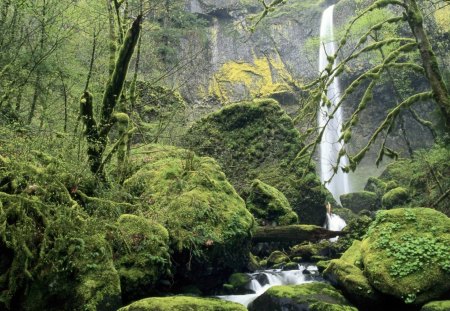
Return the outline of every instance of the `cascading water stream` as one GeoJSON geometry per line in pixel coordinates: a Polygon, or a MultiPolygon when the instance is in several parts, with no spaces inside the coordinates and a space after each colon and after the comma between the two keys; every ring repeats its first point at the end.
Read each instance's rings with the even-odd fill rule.
{"type": "MultiPolygon", "coordinates": [[[[341,135],[341,131],[343,118],[342,113],[342,108],[338,108],[331,119],[329,117],[335,109],[335,105],[340,101],[341,95],[341,91],[338,77],[334,77],[333,81],[328,88],[326,94],[331,103],[329,108],[321,102],[318,120],[319,130],[325,127],[320,146],[320,171],[321,181],[325,182],[332,178],[330,182],[326,184],[327,189],[331,192],[336,201],[340,202],[340,195],[350,192],[348,175],[340,169],[334,174],[333,167],[337,165],[339,152],[343,146],[338,140],[341,135]]],[[[337,46],[334,40],[334,24],[333,19],[334,9],[334,5],[329,7],[323,12],[322,16],[320,32],[319,72],[322,73],[329,64],[329,57],[333,57],[336,52],[337,46]]],[[[340,159],[340,166],[348,166],[348,160],[345,156],[340,159]]],[[[333,68],[336,66],[336,61],[334,61],[333,68]]]]}
{"type": "Polygon", "coordinates": [[[298,270],[285,271],[279,270],[267,270],[253,273],[249,275],[251,279],[246,288],[254,292],[251,294],[235,295],[217,296],[218,298],[239,303],[247,307],[252,302],[272,286],[281,285],[295,285],[313,282],[316,281],[323,281],[321,278],[315,265],[304,264],[300,265],[298,270]]]}

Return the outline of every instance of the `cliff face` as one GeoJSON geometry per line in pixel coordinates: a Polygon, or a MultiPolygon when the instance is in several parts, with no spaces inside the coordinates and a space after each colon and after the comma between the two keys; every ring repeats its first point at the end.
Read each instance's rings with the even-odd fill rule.
{"type": "MultiPolygon", "coordinates": [[[[352,0],[331,1],[321,0],[289,1],[272,12],[257,25],[254,32],[248,31],[256,21],[262,5],[256,0],[186,0],[186,9],[208,20],[208,26],[203,35],[206,39],[204,44],[189,62],[190,70],[185,70],[177,76],[182,94],[192,103],[192,118],[194,119],[225,104],[257,97],[271,97],[279,101],[283,108],[291,115],[297,110],[303,95],[301,85],[318,77],[318,56],[321,15],[326,7],[337,2],[335,13],[335,22],[338,33],[350,19],[356,9],[356,2],[352,0]]],[[[393,129],[387,142],[387,147],[400,151],[401,156],[409,156],[412,150],[433,144],[434,140],[430,130],[416,122],[414,112],[422,118],[429,119],[434,109],[433,103],[425,103],[415,107],[415,112],[407,111],[403,112],[393,129]]],[[[360,121],[353,131],[352,139],[348,149],[354,153],[365,145],[371,134],[383,119],[387,111],[395,105],[395,87],[388,80],[375,89],[373,100],[361,116],[360,121]]],[[[377,175],[384,167],[383,163],[378,170],[374,164],[378,149],[375,145],[353,177],[353,190],[362,189],[368,175],[377,175]]],[[[370,66],[370,61],[353,64],[353,68],[342,77],[342,88],[347,87],[353,79],[370,66]]],[[[363,91],[358,91],[347,99],[344,105],[344,115],[349,116],[356,108],[363,91]]],[[[193,44],[200,45],[199,34],[193,33],[182,42],[181,54],[188,56],[193,44]]],[[[425,80],[412,77],[410,87],[418,91],[429,88],[425,80]]],[[[377,146],[382,143],[379,138],[377,146]]]]}

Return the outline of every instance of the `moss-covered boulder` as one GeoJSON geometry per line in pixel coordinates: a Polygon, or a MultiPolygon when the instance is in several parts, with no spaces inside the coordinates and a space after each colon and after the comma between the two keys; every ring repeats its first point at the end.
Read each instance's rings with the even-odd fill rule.
{"type": "Polygon", "coordinates": [[[437,299],[450,290],[450,238],[450,218],[435,210],[427,208],[399,208],[386,211],[380,211],[371,226],[361,245],[361,250],[364,273],[371,285],[384,294],[396,297],[403,300],[407,303],[418,305],[437,299]]]}
{"type": "Polygon", "coordinates": [[[213,298],[202,298],[183,296],[173,296],[175,297],[152,298],[148,298],[137,301],[125,307],[119,309],[118,311],[190,311],[245,311],[246,309],[243,305],[236,303],[213,298]]]}
{"type": "Polygon", "coordinates": [[[169,235],[166,229],[161,225],[141,216],[125,214],[118,218],[116,230],[111,231],[111,240],[115,261],[115,265],[120,275],[123,301],[129,301],[148,296],[152,293],[158,280],[170,277],[169,235]]]}
{"type": "Polygon", "coordinates": [[[374,177],[369,177],[369,178],[364,188],[364,191],[372,192],[377,194],[377,196],[381,198],[381,196],[385,193],[386,189],[386,182],[378,178],[374,177]]]}
{"type": "Polygon", "coordinates": [[[279,266],[290,261],[289,257],[284,253],[280,251],[273,251],[267,259],[267,266],[270,267],[279,266]]]}
{"type": "Polygon", "coordinates": [[[233,273],[228,279],[227,283],[223,286],[225,291],[228,293],[238,294],[242,294],[253,293],[253,291],[249,290],[247,287],[251,280],[251,278],[248,274],[242,273],[233,273]]]}
{"type": "Polygon", "coordinates": [[[247,198],[247,207],[257,220],[260,225],[288,225],[296,223],[298,220],[298,216],[292,209],[289,202],[284,195],[284,194],[275,188],[259,180],[255,180],[252,184],[250,192],[247,198]]]}
{"type": "Polygon", "coordinates": [[[351,247],[342,255],[340,259],[334,259],[330,261],[327,267],[323,272],[324,278],[330,281],[334,285],[342,289],[349,298],[359,306],[363,306],[366,308],[374,304],[379,305],[380,300],[380,296],[371,285],[365,276],[362,270],[362,258],[360,248],[362,242],[355,240],[351,247]]]}
{"type": "Polygon", "coordinates": [[[450,310],[450,300],[443,300],[441,301],[436,301],[430,302],[424,305],[421,309],[421,311],[446,311],[450,310]]]}
{"type": "Polygon", "coordinates": [[[392,189],[383,195],[382,200],[382,204],[383,208],[388,209],[395,208],[393,207],[405,205],[408,203],[409,199],[409,194],[408,190],[402,187],[399,187],[392,189]]]}
{"type": "Polygon", "coordinates": [[[105,239],[102,221],[97,221],[89,216],[76,201],[72,199],[68,190],[73,180],[64,163],[40,153],[31,153],[26,160],[17,157],[12,160],[1,159],[0,181],[0,310],[116,310],[121,304],[121,291],[119,275],[114,266],[110,245],[105,239]]]}
{"type": "Polygon", "coordinates": [[[298,285],[278,286],[272,287],[250,304],[248,308],[251,311],[273,311],[296,310],[301,310],[322,311],[326,310],[333,311],[357,311],[357,309],[351,306],[349,302],[345,299],[343,295],[329,284],[317,282],[298,285]]]}
{"type": "Polygon", "coordinates": [[[245,203],[227,180],[216,161],[211,158],[196,156],[193,152],[173,147],[165,147],[154,145],[149,147],[132,157],[130,162],[135,164],[135,172],[124,183],[125,188],[133,198],[132,203],[142,204],[146,217],[164,225],[169,233],[170,244],[175,262],[176,272],[179,280],[185,279],[189,282],[197,282],[201,280],[202,289],[207,288],[211,289],[226,280],[218,276],[226,277],[228,273],[244,268],[248,260],[250,238],[255,219],[246,208],[245,203]]]}
{"type": "Polygon", "coordinates": [[[360,211],[365,210],[374,211],[381,208],[381,203],[376,193],[367,191],[362,191],[358,192],[350,193],[341,195],[340,199],[343,207],[351,210],[355,213],[359,213],[360,211]]]}
{"type": "Polygon", "coordinates": [[[280,107],[276,101],[267,99],[261,99],[250,102],[243,102],[230,105],[215,113],[209,115],[193,124],[185,137],[184,142],[186,147],[194,150],[201,155],[213,156],[221,165],[228,178],[242,196],[246,198],[250,192],[252,182],[257,179],[281,191],[287,198],[293,210],[297,213],[300,223],[323,225],[326,213],[324,204],[327,193],[316,174],[314,165],[306,160],[295,160],[298,153],[303,148],[303,142],[291,119],[280,107]]]}

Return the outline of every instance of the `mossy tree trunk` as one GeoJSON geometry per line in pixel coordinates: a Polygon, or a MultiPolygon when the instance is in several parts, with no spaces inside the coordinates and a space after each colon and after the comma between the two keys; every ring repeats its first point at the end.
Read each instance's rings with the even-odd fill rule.
{"type": "Polygon", "coordinates": [[[101,109],[101,115],[98,125],[93,115],[93,100],[91,94],[86,91],[81,98],[80,109],[82,118],[86,128],[85,134],[88,144],[88,157],[91,171],[101,179],[105,180],[103,160],[104,153],[107,146],[107,140],[108,134],[116,121],[114,117],[114,110],[122,92],[123,87],[127,73],[129,64],[140,35],[142,15],[139,15],[133,23],[128,31],[123,43],[119,50],[118,55],[113,72],[106,87],[103,97],[101,109]]]}
{"type": "Polygon", "coordinates": [[[259,242],[290,242],[313,241],[317,241],[323,239],[332,238],[337,236],[346,234],[345,232],[337,231],[330,231],[324,228],[318,226],[310,225],[289,225],[291,226],[263,227],[258,227],[255,232],[252,238],[252,242],[258,243],[259,242]]]}
{"type": "Polygon", "coordinates": [[[438,63],[436,56],[433,51],[429,38],[423,26],[423,16],[421,11],[417,4],[416,0],[403,0],[406,7],[406,14],[409,25],[413,34],[416,38],[424,69],[431,86],[433,92],[434,98],[438,104],[446,123],[446,128],[447,132],[450,132],[450,98],[448,89],[444,82],[438,63]]]}

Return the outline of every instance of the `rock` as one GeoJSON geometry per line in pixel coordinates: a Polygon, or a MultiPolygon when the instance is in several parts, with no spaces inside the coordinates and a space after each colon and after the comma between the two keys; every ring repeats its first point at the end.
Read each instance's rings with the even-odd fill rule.
{"type": "MultiPolygon", "coordinates": [[[[284,271],[297,270],[299,269],[299,266],[297,262],[289,262],[285,264],[283,268],[284,271]]],[[[305,271],[307,271],[306,269],[305,271]]]]}
{"type": "Polygon", "coordinates": [[[371,285],[361,269],[362,265],[361,250],[360,252],[361,242],[356,240],[355,240],[351,247],[342,255],[340,259],[334,259],[330,261],[327,267],[323,272],[324,278],[330,281],[332,285],[342,289],[350,300],[354,302],[359,306],[363,306],[366,308],[374,304],[378,305],[381,297],[371,285]]]}
{"type": "Polygon", "coordinates": [[[347,223],[357,217],[357,214],[355,213],[351,210],[347,208],[333,208],[332,210],[333,214],[335,214],[339,216],[343,219],[344,219],[346,223],[347,223]]]}
{"type": "Polygon", "coordinates": [[[252,184],[250,192],[247,198],[247,207],[257,220],[260,225],[264,225],[269,224],[274,225],[288,225],[297,223],[298,217],[296,213],[292,209],[289,202],[283,194],[275,188],[259,180],[255,180],[252,184]]]}
{"type": "Polygon", "coordinates": [[[225,289],[227,293],[241,295],[239,294],[244,294],[253,293],[252,291],[247,288],[247,286],[250,282],[251,281],[251,277],[247,274],[243,273],[233,273],[229,278],[226,284],[224,284],[224,289],[225,289]]]}
{"type": "Polygon", "coordinates": [[[243,305],[236,303],[213,298],[203,298],[184,296],[176,296],[172,297],[168,297],[148,298],[137,301],[127,306],[121,308],[116,311],[120,311],[176,311],[198,310],[201,311],[245,311],[246,309],[243,305]]]}
{"type": "Polygon", "coordinates": [[[119,273],[121,281],[122,295],[125,302],[134,300],[148,296],[153,293],[158,280],[163,279],[171,275],[170,270],[169,239],[168,231],[161,225],[141,216],[124,214],[120,216],[117,222],[117,226],[118,230],[111,233],[114,237],[111,242],[115,259],[114,263],[119,273]]]}
{"type": "Polygon", "coordinates": [[[224,283],[227,276],[233,271],[242,271],[247,264],[250,245],[251,230],[254,224],[254,218],[246,208],[244,202],[226,178],[216,161],[211,158],[196,156],[193,152],[173,147],[154,145],[150,145],[138,155],[130,158],[134,172],[124,183],[124,188],[133,196],[135,204],[142,204],[147,217],[164,224],[169,233],[170,247],[176,261],[175,272],[178,280],[197,285],[202,290],[207,290],[224,283]]]}
{"type": "Polygon", "coordinates": [[[359,213],[361,211],[365,209],[372,211],[374,211],[380,208],[381,204],[378,198],[376,193],[372,192],[364,191],[350,193],[341,195],[340,199],[342,204],[344,208],[348,208],[355,213],[359,213]]]}
{"type": "Polygon", "coordinates": [[[305,310],[318,311],[322,310],[339,311],[357,311],[357,309],[351,306],[341,293],[328,284],[319,282],[313,282],[299,285],[277,286],[272,287],[250,304],[248,308],[249,311],[279,311],[288,310],[297,311],[305,310]]]}
{"type": "Polygon", "coordinates": [[[324,188],[315,172],[315,167],[305,159],[296,160],[297,153],[301,150],[303,143],[300,136],[291,119],[285,114],[276,101],[269,99],[260,99],[249,102],[243,102],[229,105],[217,112],[209,115],[193,124],[186,135],[184,141],[184,145],[200,154],[214,157],[221,165],[225,173],[241,195],[247,197],[250,192],[253,181],[257,179],[275,188],[284,194],[294,211],[298,215],[300,223],[322,225],[325,221],[325,208],[324,203],[328,192],[324,188]]]}
{"type": "Polygon", "coordinates": [[[437,299],[450,290],[450,238],[450,219],[443,214],[435,210],[427,208],[400,208],[378,212],[376,219],[367,233],[367,238],[362,241],[361,247],[362,261],[364,268],[364,273],[373,287],[386,295],[393,296],[410,304],[419,305],[437,299]]]}
{"type": "Polygon", "coordinates": [[[282,264],[286,263],[290,261],[289,257],[284,253],[280,251],[273,251],[267,259],[267,264],[269,267],[273,266],[277,264],[282,264]]]}
{"type": "Polygon", "coordinates": [[[386,189],[386,183],[380,179],[375,177],[369,177],[369,178],[364,188],[365,191],[369,192],[376,193],[378,197],[380,197],[385,193],[386,189]]]}
{"type": "Polygon", "coordinates": [[[408,203],[409,199],[409,194],[408,190],[402,187],[398,187],[389,191],[385,194],[383,195],[382,200],[382,204],[383,208],[388,209],[395,208],[393,207],[405,205],[408,203]]]}
{"type": "Polygon", "coordinates": [[[420,311],[449,311],[450,309],[450,300],[445,300],[441,301],[433,301],[426,304],[422,307],[420,311]]]}

